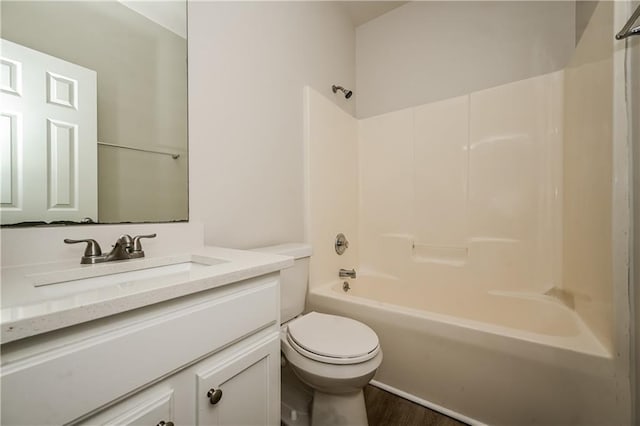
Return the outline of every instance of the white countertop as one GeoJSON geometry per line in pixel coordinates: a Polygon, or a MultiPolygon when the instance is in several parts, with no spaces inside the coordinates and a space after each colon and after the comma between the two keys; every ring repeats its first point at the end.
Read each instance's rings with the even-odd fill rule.
{"type": "Polygon", "coordinates": [[[54,262],[35,265],[26,265],[2,268],[1,276],[0,343],[5,343],[157,303],[233,283],[242,280],[278,271],[293,265],[293,258],[265,253],[210,247],[202,247],[186,253],[167,256],[160,256],[91,265],[80,265],[78,261],[54,262]],[[38,286],[51,275],[64,280],[66,276],[90,275],[100,269],[104,272],[117,273],[123,268],[128,269],[137,262],[149,264],[190,259],[195,256],[217,259],[220,263],[187,271],[170,273],[159,277],[130,280],[91,288],[84,288],[71,282],[38,286]]]}

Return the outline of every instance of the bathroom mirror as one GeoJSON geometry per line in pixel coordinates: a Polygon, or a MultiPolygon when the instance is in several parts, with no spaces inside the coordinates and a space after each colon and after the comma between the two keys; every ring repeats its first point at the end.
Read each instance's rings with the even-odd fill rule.
{"type": "Polygon", "coordinates": [[[0,128],[1,138],[0,161],[0,214],[3,225],[25,225],[81,223],[164,222],[188,220],[187,125],[187,68],[186,1],[2,1],[1,5],[2,60],[0,94],[0,128]]]}

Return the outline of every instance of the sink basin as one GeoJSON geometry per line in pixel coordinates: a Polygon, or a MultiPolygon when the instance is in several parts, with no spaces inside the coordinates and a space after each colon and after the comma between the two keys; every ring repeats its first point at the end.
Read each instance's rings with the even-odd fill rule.
{"type": "Polygon", "coordinates": [[[60,283],[53,283],[60,285],[70,283],[87,288],[93,288],[100,286],[134,281],[144,279],[152,278],[182,272],[188,272],[193,270],[211,266],[211,265],[193,261],[189,261],[179,263],[141,269],[132,271],[116,273],[88,278],[70,280],[60,283]]]}
{"type": "Polygon", "coordinates": [[[128,260],[104,263],[95,265],[80,265],[74,268],[28,275],[27,278],[37,287],[53,285],[57,286],[66,285],[78,286],[87,289],[103,286],[181,273],[189,272],[226,262],[225,260],[201,256],[184,255],[162,258],[128,260]]]}

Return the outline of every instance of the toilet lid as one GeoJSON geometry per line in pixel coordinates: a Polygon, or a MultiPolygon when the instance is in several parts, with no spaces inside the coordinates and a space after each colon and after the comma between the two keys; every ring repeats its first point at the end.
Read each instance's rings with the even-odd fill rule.
{"type": "Polygon", "coordinates": [[[379,350],[379,342],[376,333],[368,326],[355,320],[338,316],[312,312],[291,322],[288,326],[288,335],[293,343],[305,352],[310,352],[320,357],[312,357],[320,360],[324,358],[350,360],[354,362],[361,362],[373,358],[379,350]]]}

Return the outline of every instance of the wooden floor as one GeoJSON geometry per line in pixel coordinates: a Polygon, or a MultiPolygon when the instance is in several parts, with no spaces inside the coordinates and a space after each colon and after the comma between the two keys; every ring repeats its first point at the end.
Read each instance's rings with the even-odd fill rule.
{"type": "Polygon", "coordinates": [[[465,424],[437,412],[424,407],[368,384],[364,391],[365,400],[369,424],[369,426],[421,426],[425,425],[442,426],[464,426],[465,424]]]}

